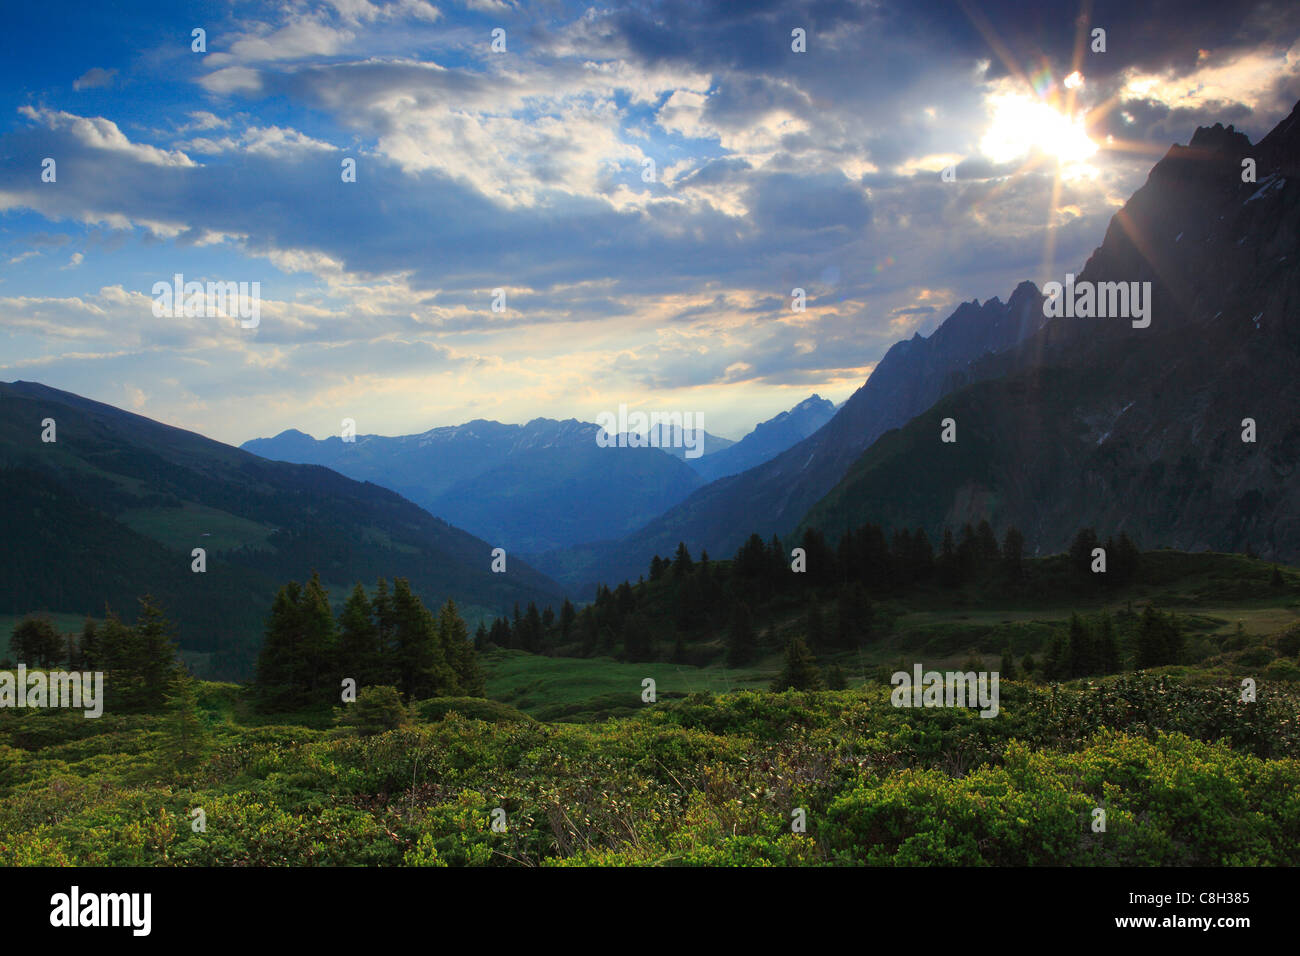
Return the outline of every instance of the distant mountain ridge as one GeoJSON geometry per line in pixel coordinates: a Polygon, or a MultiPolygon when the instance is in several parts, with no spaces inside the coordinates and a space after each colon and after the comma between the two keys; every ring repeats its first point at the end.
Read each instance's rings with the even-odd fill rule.
{"type": "Polygon", "coordinates": [[[766,536],[790,534],[810,508],[826,494],[879,435],[902,424],[932,405],[937,398],[979,376],[978,360],[1016,345],[1043,326],[1042,297],[1031,282],[1022,282],[1004,305],[998,298],[962,303],[932,335],[897,342],[882,358],[869,378],[820,429],[774,458],[744,472],[719,479],[698,490],[643,527],[620,539],[530,555],[530,560],[563,584],[588,589],[598,581],[617,581],[643,573],[653,554],[670,555],[683,540],[694,555],[706,548],[714,557],[730,557],[754,531],[766,536]]]}
{"type": "Polygon", "coordinates": [[[295,429],[245,442],[240,448],[272,460],[323,465],[348,476],[393,489],[433,514],[513,552],[532,553],[620,536],[638,528],[706,483],[700,472],[714,457],[744,446],[738,461],[763,459],[785,448],[819,413],[821,404],[806,402],[772,420],[788,423],[768,428],[738,443],[704,432],[701,444],[672,426],[656,425],[648,435],[612,435],[624,447],[604,448],[597,441],[600,425],[578,421],[537,418],[521,426],[481,419],[406,436],[358,435],[348,443],[338,435],[319,440],[295,429]],[[697,457],[686,457],[697,448],[703,453],[697,457]]]}
{"type": "Polygon", "coordinates": [[[741,440],[711,455],[689,462],[703,478],[709,481],[739,473],[769,460],[817,431],[834,415],[835,405],[815,393],[790,409],[760,423],[741,440]]]}

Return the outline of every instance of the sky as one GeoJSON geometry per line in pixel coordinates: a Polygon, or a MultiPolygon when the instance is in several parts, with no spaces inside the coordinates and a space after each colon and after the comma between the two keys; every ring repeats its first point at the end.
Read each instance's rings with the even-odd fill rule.
{"type": "Polygon", "coordinates": [[[0,380],[39,381],[235,444],[293,427],[324,438],[353,418],[358,434],[406,434],[480,418],[522,423],[539,416],[588,420],[619,408],[700,413],[709,432],[734,438],[814,392],[838,402],[850,396],[894,341],[931,332],[961,301],[1007,298],[1020,280],[1049,281],[1081,268],[1114,214],[1172,143],[1187,143],[1197,126],[1231,122],[1256,142],[1300,100],[1300,4],[1260,2],[979,2],[818,0],[589,3],[428,0],[180,3],[12,4],[0,50],[0,380]],[[155,282],[259,282],[258,324],[234,314],[156,315],[155,282]]]}

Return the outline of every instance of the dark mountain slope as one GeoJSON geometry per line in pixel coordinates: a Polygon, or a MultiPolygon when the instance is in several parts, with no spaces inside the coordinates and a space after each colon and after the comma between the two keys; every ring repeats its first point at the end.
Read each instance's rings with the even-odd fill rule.
{"type": "Polygon", "coordinates": [[[430,604],[453,597],[463,604],[503,611],[517,601],[556,601],[558,587],[521,561],[510,561],[507,574],[490,573],[490,545],[439,520],[389,490],[351,480],[322,467],[271,462],[192,433],[36,383],[0,383],[0,478],[11,517],[0,530],[0,613],[20,614],[35,610],[102,614],[105,602],[131,618],[136,596],[152,591],[179,624],[181,647],[219,654],[222,673],[244,672],[261,637],[261,627],[276,588],[288,578],[303,579],[316,569],[334,587],[404,575],[430,604]],[[191,572],[191,548],[207,549],[207,572],[191,572]],[[55,419],[57,442],[41,442],[41,421],[55,419]]]}
{"type": "Polygon", "coordinates": [[[715,453],[687,462],[708,482],[747,470],[773,458],[798,442],[812,435],[832,418],[836,409],[831,402],[815,394],[791,408],[758,425],[738,442],[715,453]]]}
{"type": "Polygon", "coordinates": [[[1300,330],[1300,122],[1297,110],[1256,146],[1230,127],[1199,128],[1188,147],[1174,146],[1110,224],[1105,239],[1077,278],[1079,282],[1151,281],[1153,293],[1151,325],[1141,330],[1124,319],[1056,318],[1020,348],[983,364],[979,374],[1004,376],[957,392],[869,449],[802,524],[834,533],[865,520],[939,530],[987,517],[996,527],[1020,526],[1032,550],[1059,551],[1079,527],[1092,526],[1103,536],[1124,530],[1146,546],[1226,550],[1253,549],[1265,556],[1294,561],[1300,548],[1300,330]],[[949,416],[958,423],[957,444],[940,443],[940,420],[949,416]],[[1259,182],[1242,183],[1241,160],[1255,158],[1259,182]],[[1245,418],[1256,421],[1257,442],[1241,441],[1245,418]]]}

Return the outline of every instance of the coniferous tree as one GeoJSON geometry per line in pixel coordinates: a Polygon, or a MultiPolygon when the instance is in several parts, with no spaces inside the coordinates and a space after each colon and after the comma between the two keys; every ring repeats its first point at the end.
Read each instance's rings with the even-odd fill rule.
{"type": "Polygon", "coordinates": [[[469,641],[467,627],[452,599],[448,599],[440,611],[438,622],[439,641],[445,657],[454,672],[456,680],[456,691],[460,696],[479,697],[486,696],[484,676],[474,647],[469,641]]]}
{"type": "Polygon", "coordinates": [[[805,572],[809,581],[816,585],[825,585],[833,583],[838,578],[835,553],[827,543],[823,534],[815,528],[806,528],[799,545],[804,549],[807,564],[805,572]]]}
{"type": "Polygon", "coordinates": [[[528,605],[523,624],[524,634],[522,644],[524,649],[536,654],[541,651],[544,628],[541,616],[535,603],[531,600],[528,605]]]}
{"type": "Polygon", "coordinates": [[[436,696],[445,696],[456,692],[455,675],[445,657],[439,640],[436,621],[433,615],[412,591],[406,578],[399,578],[394,581],[392,597],[395,623],[395,649],[398,678],[397,686],[405,701],[436,696]]]}
{"type": "Polygon", "coordinates": [[[980,562],[979,547],[974,529],[969,522],[962,526],[960,538],[956,552],[959,580],[964,583],[974,579],[980,562]]]}
{"type": "Polygon", "coordinates": [[[852,648],[869,639],[873,612],[870,600],[863,586],[857,582],[853,582],[842,589],[839,596],[837,619],[837,646],[843,648],[852,648]]]}
{"type": "Polygon", "coordinates": [[[1141,552],[1125,532],[1121,532],[1117,540],[1112,544],[1108,542],[1107,550],[1108,566],[1108,576],[1113,576],[1115,584],[1119,585],[1131,583],[1136,579],[1141,564],[1141,552]]]}
{"type": "Polygon", "coordinates": [[[51,668],[65,651],[65,644],[50,618],[43,615],[29,615],[14,627],[10,640],[10,647],[17,660],[32,667],[51,668]]]}
{"type": "Polygon", "coordinates": [[[1053,636],[1049,643],[1043,664],[1042,671],[1043,677],[1048,680],[1057,680],[1068,679],[1068,661],[1067,642],[1065,637],[1058,633],[1053,636]]]}
{"type": "Polygon", "coordinates": [[[911,579],[908,583],[914,583],[928,579],[934,571],[934,557],[933,548],[927,534],[923,528],[917,526],[912,536],[912,554],[911,579]]]}
{"type": "Polygon", "coordinates": [[[727,665],[731,667],[741,666],[751,661],[756,654],[757,644],[751,609],[746,602],[737,602],[733,610],[727,650],[727,665]]]}
{"type": "Polygon", "coordinates": [[[196,683],[183,668],[178,667],[172,674],[165,697],[166,716],[161,751],[168,766],[174,770],[183,770],[197,762],[207,750],[209,742],[208,733],[199,712],[196,683]]]}
{"type": "Polygon", "coordinates": [[[813,648],[824,648],[826,644],[826,631],[823,617],[820,606],[815,599],[809,601],[805,617],[805,631],[807,643],[813,648]]]}
{"type": "Polygon", "coordinates": [[[1008,646],[1002,653],[999,671],[999,678],[1002,680],[1016,680],[1018,676],[1013,654],[1008,646]]]}
{"type": "Polygon", "coordinates": [[[1172,612],[1166,616],[1148,605],[1144,610],[1139,623],[1136,652],[1136,668],[1141,669],[1179,663],[1183,650],[1183,636],[1179,625],[1172,612]]]}
{"type": "Polygon", "coordinates": [[[996,568],[1001,560],[1001,555],[998,543],[992,528],[987,519],[982,519],[976,529],[975,535],[977,555],[983,572],[996,568]]]}
{"type": "Polygon", "coordinates": [[[847,682],[844,673],[838,663],[833,663],[828,672],[826,678],[826,689],[835,691],[847,689],[847,682]]]}
{"type": "Polygon", "coordinates": [[[139,599],[140,609],[135,626],[137,655],[134,665],[135,672],[139,675],[141,696],[139,704],[145,709],[156,710],[163,706],[176,662],[176,649],[172,634],[172,626],[155,603],[150,594],[139,599]]]}
{"type": "Polygon", "coordinates": [[[371,604],[362,585],[358,583],[354,587],[340,613],[338,621],[338,676],[342,678],[350,677],[356,680],[358,687],[380,683],[383,678],[383,663],[378,628],[375,623],[371,604]]]}
{"type": "Polygon", "coordinates": [[[559,618],[560,636],[562,642],[568,643],[572,635],[573,627],[577,615],[574,606],[566,596],[559,618]]]}
{"type": "Polygon", "coordinates": [[[99,667],[101,662],[101,650],[97,627],[95,621],[88,616],[83,625],[79,646],[79,665],[81,669],[92,671],[99,667]]]}
{"type": "Polygon", "coordinates": [[[951,530],[945,527],[939,555],[936,561],[936,568],[941,586],[950,588],[955,587],[961,583],[961,571],[958,560],[956,548],[951,530]]]}
{"type": "Polygon", "coordinates": [[[1104,614],[1101,618],[1096,639],[1097,661],[1100,673],[1107,674],[1119,673],[1122,669],[1118,644],[1116,637],[1113,620],[1110,614],[1104,614]]]}
{"type": "Polygon", "coordinates": [[[820,690],[823,686],[821,674],[815,663],[815,658],[802,639],[796,636],[787,643],[782,671],[772,682],[771,688],[775,693],[787,690],[820,690]]]}
{"type": "Polygon", "coordinates": [[[1024,576],[1023,556],[1024,550],[1024,539],[1022,533],[1013,526],[1008,528],[1004,537],[1002,549],[1002,566],[1005,576],[1013,582],[1019,582],[1024,576]]]}
{"type": "Polygon", "coordinates": [[[639,613],[634,612],[626,617],[623,623],[623,650],[625,659],[634,662],[654,660],[652,636],[648,625],[639,613]]]}
{"type": "Polygon", "coordinates": [[[679,580],[687,574],[693,569],[693,563],[686,546],[684,542],[680,542],[672,566],[674,577],[679,580]]]}
{"type": "Polygon", "coordinates": [[[1093,651],[1091,637],[1082,620],[1077,613],[1072,613],[1068,632],[1064,678],[1074,678],[1084,676],[1095,672],[1093,651]]]}
{"type": "Polygon", "coordinates": [[[1093,550],[1100,546],[1098,538],[1094,530],[1090,528],[1084,528],[1077,533],[1071,545],[1069,553],[1070,563],[1076,574],[1082,577],[1088,578],[1092,577],[1093,550]]]}
{"type": "Polygon", "coordinates": [[[487,627],[481,619],[480,621],[473,640],[473,646],[476,652],[481,653],[485,651],[489,640],[487,627]]]}
{"type": "Polygon", "coordinates": [[[382,661],[380,680],[385,684],[393,684],[397,681],[396,623],[392,597],[386,580],[381,577],[377,580],[375,593],[370,602],[377,633],[376,641],[382,661]]]}

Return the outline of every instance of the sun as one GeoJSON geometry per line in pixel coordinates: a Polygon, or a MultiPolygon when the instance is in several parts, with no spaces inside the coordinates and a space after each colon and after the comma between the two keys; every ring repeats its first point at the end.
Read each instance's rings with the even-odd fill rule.
{"type": "Polygon", "coordinates": [[[1063,165],[1081,164],[1097,152],[1098,146],[1087,135],[1082,115],[1069,116],[1043,100],[1021,93],[1003,93],[990,97],[993,115],[991,124],[980,143],[981,151],[994,162],[1003,163],[1023,157],[1035,150],[1054,157],[1063,165]]]}

